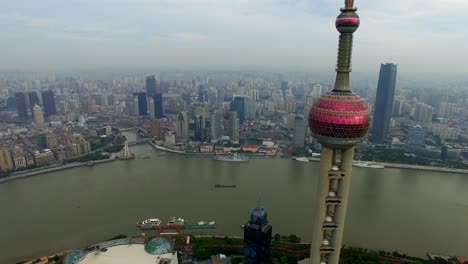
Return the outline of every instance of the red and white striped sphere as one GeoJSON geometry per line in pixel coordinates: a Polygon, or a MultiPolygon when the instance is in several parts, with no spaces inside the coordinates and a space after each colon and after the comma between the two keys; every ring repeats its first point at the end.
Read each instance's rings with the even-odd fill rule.
{"type": "Polygon", "coordinates": [[[360,24],[360,20],[358,15],[354,12],[344,12],[339,15],[336,20],[335,25],[337,29],[340,33],[354,33],[358,28],[360,24]]]}
{"type": "Polygon", "coordinates": [[[313,135],[320,143],[337,148],[345,148],[356,144],[362,141],[366,136],[369,129],[370,121],[368,106],[364,99],[351,92],[330,92],[323,95],[313,106],[309,114],[309,126],[313,135]]]}

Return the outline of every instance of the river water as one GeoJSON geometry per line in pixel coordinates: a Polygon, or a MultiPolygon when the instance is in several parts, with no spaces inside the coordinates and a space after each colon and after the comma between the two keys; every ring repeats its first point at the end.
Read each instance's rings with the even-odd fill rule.
{"type": "MultiPolygon", "coordinates": [[[[167,219],[172,216],[180,216],[194,222],[201,220],[216,221],[218,228],[207,233],[242,236],[240,225],[246,222],[250,208],[255,206],[259,198],[268,211],[274,233],[298,235],[308,242],[311,237],[313,205],[319,162],[304,163],[285,159],[258,159],[245,163],[231,163],[214,161],[208,158],[167,154],[163,155],[148,145],[140,145],[130,148],[137,156],[137,160],[119,161],[50,173],[0,184],[0,263],[9,263],[91,244],[120,234],[133,235],[141,234],[135,225],[136,221],[152,217],[167,219]],[[214,184],[236,184],[237,188],[214,189],[214,184]]],[[[344,244],[375,249],[396,250],[410,254],[423,256],[427,252],[468,255],[468,175],[397,169],[376,169],[354,168],[344,240],[344,244]]]]}

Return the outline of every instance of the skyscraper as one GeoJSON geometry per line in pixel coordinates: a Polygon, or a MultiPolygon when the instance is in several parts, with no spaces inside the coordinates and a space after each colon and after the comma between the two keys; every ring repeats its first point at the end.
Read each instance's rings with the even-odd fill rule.
{"type": "Polygon", "coordinates": [[[163,103],[162,94],[160,93],[158,93],[153,96],[154,101],[155,117],[155,118],[159,119],[164,117],[163,110],[163,103]]]}
{"type": "Polygon", "coordinates": [[[302,116],[296,116],[294,124],[294,147],[300,149],[304,148],[307,129],[307,124],[305,120],[302,116]]]}
{"type": "Polygon", "coordinates": [[[16,107],[20,118],[26,118],[28,117],[26,99],[25,94],[22,92],[17,92],[19,93],[15,93],[16,107]]]}
{"type": "Polygon", "coordinates": [[[233,100],[230,105],[230,110],[232,111],[236,111],[239,119],[239,123],[242,124],[245,118],[245,98],[240,96],[235,96],[233,99],[233,100]]]}
{"type": "Polygon", "coordinates": [[[155,75],[151,75],[146,77],[146,92],[148,96],[154,96],[157,92],[157,86],[156,77],[155,75]]]}
{"type": "Polygon", "coordinates": [[[138,92],[140,93],[135,93],[133,94],[134,98],[134,102],[137,102],[137,106],[135,106],[135,114],[136,114],[140,116],[146,116],[148,111],[148,105],[146,93],[142,92],[138,92]]]}
{"type": "Polygon", "coordinates": [[[189,133],[189,122],[188,117],[186,112],[179,112],[177,116],[176,125],[176,132],[177,140],[183,142],[188,141],[189,133]]]}
{"type": "Polygon", "coordinates": [[[341,9],[341,13],[336,20],[336,28],[340,32],[338,58],[336,70],[337,74],[334,89],[330,92],[322,95],[312,108],[309,115],[309,124],[313,137],[322,144],[321,156],[313,233],[310,256],[312,264],[338,264],[342,242],[352,171],[352,165],[354,154],[354,145],[365,139],[369,126],[369,110],[366,102],[357,95],[350,91],[350,83],[351,61],[353,34],[358,28],[360,23],[359,16],[355,13],[354,0],[345,0],[345,7],[341,9]]]}
{"type": "Polygon", "coordinates": [[[148,98],[148,103],[150,119],[155,119],[155,109],[154,100],[150,95],[148,98]]]}
{"type": "Polygon", "coordinates": [[[214,110],[211,114],[211,118],[210,121],[211,125],[210,129],[211,139],[212,142],[216,142],[222,135],[222,120],[221,115],[218,110],[214,110]]]}
{"type": "Polygon", "coordinates": [[[34,112],[32,111],[34,106],[36,105],[40,105],[39,99],[37,93],[34,91],[32,91],[28,93],[29,101],[30,108],[32,113],[34,112]]]}
{"type": "Polygon", "coordinates": [[[238,113],[235,111],[231,111],[230,114],[230,129],[231,127],[230,136],[231,141],[235,144],[238,144],[239,142],[239,122],[238,113]]]}
{"type": "Polygon", "coordinates": [[[51,90],[46,91],[42,92],[42,98],[44,114],[46,118],[52,115],[56,115],[57,113],[54,94],[51,90]]]}
{"type": "Polygon", "coordinates": [[[37,125],[43,125],[44,123],[44,118],[42,108],[38,105],[36,104],[33,108],[33,115],[34,123],[37,125]]]}
{"type": "Polygon", "coordinates": [[[267,213],[265,209],[258,204],[256,208],[252,209],[250,213],[250,218],[248,222],[244,226],[244,264],[261,264],[270,263],[271,240],[272,238],[272,227],[267,218],[267,213]]]}
{"type": "Polygon", "coordinates": [[[383,144],[386,139],[387,138],[390,124],[390,119],[392,114],[397,71],[397,65],[389,63],[387,64],[382,64],[380,70],[376,97],[374,110],[371,142],[375,144],[383,144]]]}
{"type": "Polygon", "coordinates": [[[194,135],[195,141],[202,141],[203,139],[202,121],[203,117],[199,115],[196,115],[194,119],[195,125],[195,131],[194,135]]]}

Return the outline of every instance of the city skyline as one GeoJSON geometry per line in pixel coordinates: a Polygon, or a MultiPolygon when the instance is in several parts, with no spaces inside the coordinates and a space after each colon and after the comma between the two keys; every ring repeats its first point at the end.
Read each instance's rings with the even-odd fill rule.
{"type": "MultiPolygon", "coordinates": [[[[4,31],[5,39],[0,45],[3,59],[0,70],[55,70],[162,67],[229,69],[275,69],[279,70],[330,71],[335,51],[336,39],[326,30],[330,25],[329,16],[333,14],[333,7],[342,0],[310,2],[304,1],[243,1],[224,3],[206,0],[188,1],[136,1],[121,0],[109,6],[107,1],[90,2],[85,5],[81,2],[76,1],[66,4],[49,2],[25,4],[7,0],[0,15],[0,28],[4,31]],[[35,45],[30,45],[24,37],[36,39],[35,45]],[[107,10],[104,14],[96,10],[107,10]]],[[[466,55],[455,52],[467,45],[461,34],[464,29],[459,22],[468,3],[457,0],[442,4],[437,1],[396,1],[378,2],[366,0],[361,3],[361,14],[367,19],[355,51],[356,59],[352,69],[358,72],[369,72],[382,62],[398,62],[401,70],[410,73],[436,72],[440,74],[460,74],[468,67],[466,55]],[[384,29],[386,33],[374,36],[384,29]]]]}

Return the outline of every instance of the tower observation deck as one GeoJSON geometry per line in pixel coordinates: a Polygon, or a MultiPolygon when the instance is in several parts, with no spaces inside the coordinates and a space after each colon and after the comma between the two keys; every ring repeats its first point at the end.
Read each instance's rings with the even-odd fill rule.
{"type": "Polygon", "coordinates": [[[313,135],[322,145],[318,188],[315,209],[315,213],[310,258],[312,264],[338,264],[342,242],[352,171],[352,164],[354,156],[354,146],[366,137],[369,127],[369,111],[366,102],[350,90],[350,80],[353,34],[359,27],[360,21],[354,6],[354,0],[346,0],[345,4],[336,20],[336,27],[340,34],[339,40],[338,57],[336,69],[336,79],[334,89],[320,98],[311,109],[309,115],[309,126],[313,135]]]}

